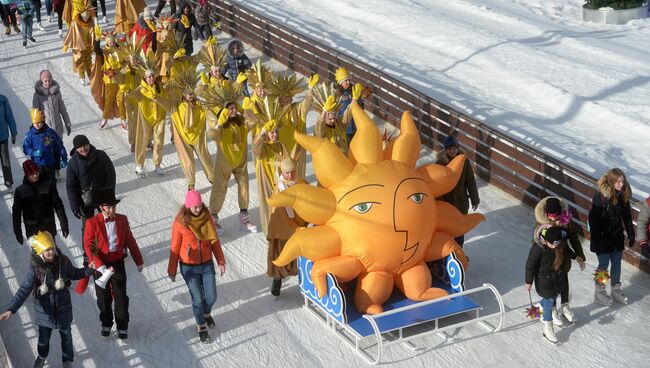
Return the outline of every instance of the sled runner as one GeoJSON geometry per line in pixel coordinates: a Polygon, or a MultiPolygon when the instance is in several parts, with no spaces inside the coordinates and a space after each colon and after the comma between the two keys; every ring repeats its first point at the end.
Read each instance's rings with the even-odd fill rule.
{"type": "Polygon", "coordinates": [[[501,328],[505,312],[503,302],[499,293],[493,285],[487,284],[468,290],[464,286],[464,270],[453,254],[433,264],[432,271],[434,277],[433,286],[443,288],[449,292],[448,296],[423,302],[410,301],[397,289],[383,306],[384,312],[374,315],[362,314],[357,311],[353,303],[354,281],[343,288],[332,275],[328,273],[328,292],[323,298],[319,298],[311,277],[313,262],[303,257],[298,258],[300,290],[304,297],[306,308],[321,318],[329,328],[336,333],[363,358],[370,364],[376,364],[380,362],[385,348],[401,343],[406,345],[412,350],[419,349],[410,340],[435,333],[439,334],[446,331],[477,323],[484,325],[490,332],[496,332],[501,328]],[[486,294],[496,302],[498,310],[482,316],[483,307],[469,297],[478,293],[486,294]],[[498,324],[494,327],[485,322],[489,319],[498,319],[498,324]]]}

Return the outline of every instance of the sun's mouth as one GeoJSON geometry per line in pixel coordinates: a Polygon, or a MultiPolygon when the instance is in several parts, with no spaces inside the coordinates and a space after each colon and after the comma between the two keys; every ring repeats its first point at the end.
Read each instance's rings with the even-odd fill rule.
{"type": "Polygon", "coordinates": [[[416,242],[416,243],[410,246],[408,246],[408,243],[406,244],[404,249],[403,252],[405,253],[409,251],[413,251],[412,252],[408,258],[407,258],[400,263],[403,264],[407,262],[416,254],[419,247],[419,242],[416,242]]]}

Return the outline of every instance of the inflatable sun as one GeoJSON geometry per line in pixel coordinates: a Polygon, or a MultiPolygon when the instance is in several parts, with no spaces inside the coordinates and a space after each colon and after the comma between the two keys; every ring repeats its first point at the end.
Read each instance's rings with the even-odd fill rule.
{"type": "Polygon", "coordinates": [[[453,189],[461,174],[465,158],[459,155],[446,166],[431,164],[415,169],[421,145],[418,133],[409,111],[402,115],[400,136],[384,150],[381,135],[374,123],[357,104],[351,106],[358,131],[351,143],[349,159],[332,143],[323,139],[296,133],[296,141],[311,153],[315,174],[322,188],[299,183],[269,199],[269,205],[293,207],[303,219],[318,226],[297,231],[289,240],[274,264],[284,266],[301,255],[313,261],[312,279],[321,298],[327,291],[327,273],[331,273],[342,283],[358,278],[354,295],[355,304],[359,312],[373,314],[381,312],[395,285],[410,299],[420,301],[433,299],[448,294],[445,290],[432,287],[432,280],[426,262],[444,258],[453,251],[466,268],[467,260],[461,247],[452,239],[465,233],[485,219],[481,214],[463,215],[451,205],[434,199],[453,189]]]}

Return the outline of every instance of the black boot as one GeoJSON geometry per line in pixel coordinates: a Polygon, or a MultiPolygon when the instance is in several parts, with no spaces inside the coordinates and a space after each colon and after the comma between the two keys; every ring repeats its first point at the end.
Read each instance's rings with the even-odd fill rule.
{"type": "Polygon", "coordinates": [[[211,339],[208,333],[206,324],[202,324],[204,325],[199,325],[198,324],[197,329],[199,336],[201,342],[206,344],[211,343],[211,339]]]}
{"type": "Polygon", "coordinates": [[[204,315],[206,324],[207,324],[207,327],[211,328],[215,328],[216,326],[214,319],[210,316],[212,315],[204,315]]]}
{"type": "Polygon", "coordinates": [[[46,358],[45,358],[38,356],[34,363],[34,368],[41,368],[44,366],[46,358]]]}
{"type": "Polygon", "coordinates": [[[274,278],[272,283],[271,294],[276,297],[280,295],[281,288],[282,284],[282,279],[278,278],[274,278]]]}

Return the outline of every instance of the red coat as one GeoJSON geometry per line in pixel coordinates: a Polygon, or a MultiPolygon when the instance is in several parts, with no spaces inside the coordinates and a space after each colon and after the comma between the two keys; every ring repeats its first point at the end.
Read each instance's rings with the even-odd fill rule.
{"type": "MultiPolygon", "coordinates": [[[[183,226],[177,219],[173,222],[172,229],[171,251],[168,266],[168,275],[172,276],[176,276],[179,261],[185,264],[194,265],[202,264],[211,261],[213,254],[219,265],[225,265],[225,259],[221,245],[218,238],[212,241],[206,240],[199,240],[189,228],[183,226]]],[[[210,221],[214,224],[213,220],[210,217],[210,221]]]]}
{"type": "Polygon", "coordinates": [[[136,34],[136,42],[139,42],[144,36],[145,40],[142,45],[142,50],[146,53],[148,49],[151,45],[154,36],[152,31],[148,27],[146,28],[141,27],[139,23],[136,23],[133,27],[128,33],[129,38],[134,34],[136,34]]]}
{"type": "Polygon", "coordinates": [[[143,265],[143,259],[135,239],[132,234],[126,215],[115,214],[115,218],[117,238],[117,246],[115,252],[109,252],[109,247],[108,238],[103,215],[100,213],[87,220],[85,225],[84,240],[84,250],[89,259],[94,261],[97,268],[108,262],[116,262],[124,259],[124,249],[127,247],[136,265],[139,266],[143,265]],[[91,246],[96,238],[97,242],[97,254],[93,256],[91,253],[91,246]]]}

